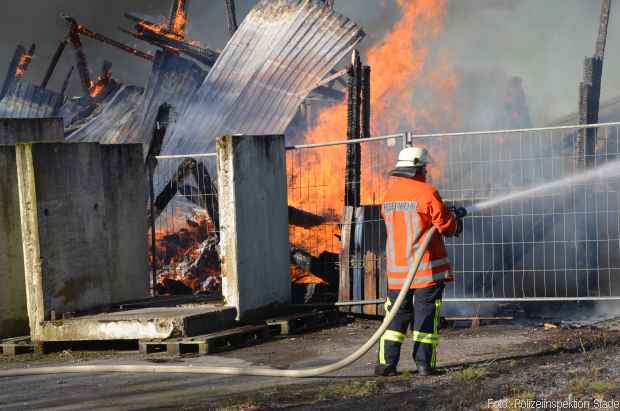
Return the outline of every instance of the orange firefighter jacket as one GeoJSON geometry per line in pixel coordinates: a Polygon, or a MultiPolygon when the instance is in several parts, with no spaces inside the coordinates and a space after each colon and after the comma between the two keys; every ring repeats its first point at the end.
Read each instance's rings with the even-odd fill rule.
{"type": "Polygon", "coordinates": [[[382,214],[385,221],[387,232],[386,250],[387,262],[388,290],[400,290],[408,273],[409,265],[413,263],[418,246],[427,230],[434,225],[438,230],[431,240],[430,244],[423,256],[418,272],[410,288],[423,288],[432,286],[442,282],[453,281],[449,259],[442,235],[451,236],[456,233],[457,225],[454,215],[445,205],[436,189],[425,181],[424,177],[408,177],[392,176],[389,180],[387,192],[382,210],[382,214]]]}

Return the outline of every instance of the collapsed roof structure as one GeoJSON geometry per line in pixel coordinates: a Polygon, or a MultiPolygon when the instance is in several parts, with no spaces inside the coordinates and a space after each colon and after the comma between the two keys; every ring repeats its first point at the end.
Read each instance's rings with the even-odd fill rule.
{"type": "Polygon", "coordinates": [[[174,0],[169,21],[161,24],[153,23],[152,19],[135,14],[125,14],[135,25],[135,31],[122,30],[134,37],[159,48],[154,56],[90,30],[69,16],[63,16],[69,26],[68,36],[60,44],[40,86],[22,79],[35,50],[26,51],[21,45],[17,49],[0,95],[0,117],[15,118],[63,117],[68,142],[143,143],[147,154],[155,120],[160,106],[165,103],[172,107],[176,121],[168,127],[161,154],[178,154],[213,151],[216,136],[231,133],[282,134],[293,119],[303,101],[312,93],[333,98],[343,97],[344,93],[333,86],[344,83],[332,70],[355,46],[365,35],[359,26],[333,11],[331,2],[316,0],[261,0],[237,29],[234,0],[227,0],[229,28],[234,34],[223,51],[215,50],[187,39],[188,0],[174,0]],[[126,85],[112,78],[111,63],[105,62],[100,75],[92,81],[85,51],[81,41],[81,37],[88,37],[120,49],[135,57],[153,61],[152,69],[145,86],[126,85]],[[48,90],[47,85],[68,43],[74,49],[78,74],[83,93],[80,97],[66,98],[66,90],[74,70],[70,71],[60,92],[48,90]]]}

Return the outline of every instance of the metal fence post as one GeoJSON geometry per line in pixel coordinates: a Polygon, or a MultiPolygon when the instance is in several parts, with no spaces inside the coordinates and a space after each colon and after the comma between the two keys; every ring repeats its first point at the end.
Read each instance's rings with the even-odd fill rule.
{"type": "Polygon", "coordinates": [[[151,259],[152,281],[152,295],[157,296],[157,245],[155,220],[154,177],[153,179],[154,169],[154,161],[150,158],[148,162],[149,190],[150,223],[151,229],[151,259]]]}

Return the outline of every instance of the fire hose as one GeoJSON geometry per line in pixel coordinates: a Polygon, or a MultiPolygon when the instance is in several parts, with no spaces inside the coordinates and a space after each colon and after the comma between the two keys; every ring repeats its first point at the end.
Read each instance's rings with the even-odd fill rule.
{"type": "Polygon", "coordinates": [[[0,371],[0,378],[20,376],[77,373],[157,373],[180,374],[210,374],[302,378],[316,377],[336,371],[346,367],[358,360],[372,348],[387,329],[404,300],[415,277],[423,255],[430,243],[431,238],[437,231],[435,227],[431,227],[425,235],[417,252],[413,263],[409,268],[408,275],[391,310],[388,312],[381,325],[367,342],[350,355],[341,360],[331,364],[313,368],[283,370],[279,369],[254,367],[229,367],[207,366],[192,367],[191,365],[183,366],[139,365],[91,365],[44,367],[6,370],[0,371]]]}

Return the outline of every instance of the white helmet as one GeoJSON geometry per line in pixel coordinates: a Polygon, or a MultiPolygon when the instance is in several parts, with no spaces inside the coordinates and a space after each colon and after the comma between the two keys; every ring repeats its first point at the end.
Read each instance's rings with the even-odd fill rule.
{"type": "Polygon", "coordinates": [[[427,149],[419,147],[409,147],[400,151],[396,168],[413,167],[421,167],[426,165],[430,163],[431,159],[427,149]]]}

